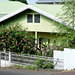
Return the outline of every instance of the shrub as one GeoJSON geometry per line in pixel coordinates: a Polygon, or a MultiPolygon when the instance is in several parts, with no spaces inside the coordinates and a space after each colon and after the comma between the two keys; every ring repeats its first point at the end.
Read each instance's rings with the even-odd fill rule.
{"type": "Polygon", "coordinates": [[[28,69],[30,70],[33,68],[29,65],[28,65],[24,67],[28,69]]]}
{"type": "Polygon", "coordinates": [[[14,67],[17,69],[25,67],[22,65],[14,65],[14,67]]]}
{"type": "Polygon", "coordinates": [[[45,64],[43,63],[46,62],[46,60],[42,59],[38,59],[35,63],[39,68],[43,68],[41,67],[45,64]]]}
{"type": "Polygon", "coordinates": [[[42,68],[45,69],[53,69],[54,67],[54,65],[49,62],[45,64],[45,66],[44,64],[42,68]]]}
{"type": "Polygon", "coordinates": [[[52,45],[43,44],[42,49],[41,47],[42,55],[46,56],[53,57],[53,50],[57,50],[61,48],[60,43],[57,45],[54,44],[52,45]]]}
{"type": "Polygon", "coordinates": [[[26,66],[24,67],[30,70],[34,70],[38,67],[34,66],[28,65],[26,66]]]}
{"type": "Polygon", "coordinates": [[[15,52],[26,53],[35,54],[36,52],[34,49],[35,45],[34,40],[35,42],[35,39],[33,35],[28,31],[26,29],[24,30],[23,31],[21,25],[17,24],[16,25],[12,25],[7,27],[2,27],[4,26],[0,27],[0,46],[7,48],[6,49],[10,48],[11,51],[15,52]]]}
{"type": "Polygon", "coordinates": [[[44,59],[38,59],[35,63],[39,68],[48,69],[53,69],[54,67],[53,63],[52,65],[51,62],[44,59]]]}

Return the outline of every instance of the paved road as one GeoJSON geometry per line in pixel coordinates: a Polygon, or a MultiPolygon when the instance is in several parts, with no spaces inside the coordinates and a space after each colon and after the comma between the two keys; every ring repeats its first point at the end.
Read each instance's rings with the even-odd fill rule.
{"type": "Polygon", "coordinates": [[[10,70],[0,69],[0,75],[75,75],[75,71],[65,72],[45,72],[41,71],[43,72],[35,71],[30,71],[18,70],[10,70]]]}

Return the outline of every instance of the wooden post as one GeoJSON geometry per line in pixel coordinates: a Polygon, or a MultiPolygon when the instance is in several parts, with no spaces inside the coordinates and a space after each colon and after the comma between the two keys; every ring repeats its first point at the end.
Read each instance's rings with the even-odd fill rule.
{"type": "Polygon", "coordinates": [[[11,52],[9,52],[9,61],[11,64],[11,52]]]}
{"type": "MultiPolygon", "coordinates": [[[[37,31],[35,31],[35,39],[37,39],[37,31]]],[[[35,40],[35,44],[37,44],[37,40],[35,40]]]]}
{"type": "MultiPolygon", "coordinates": [[[[35,44],[37,44],[37,31],[35,31],[35,44]]],[[[35,51],[37,46],[38,45],[35,45],[35,51]]]]}
{"type": "Polygon", "coordinates": [[[1,51],[0,53],[0,68],[1,66],[1,51]]]}

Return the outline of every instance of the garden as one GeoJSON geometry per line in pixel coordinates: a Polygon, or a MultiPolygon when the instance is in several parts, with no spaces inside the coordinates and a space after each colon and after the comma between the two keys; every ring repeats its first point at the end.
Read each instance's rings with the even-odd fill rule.
{"type": "Polygon", "coordinates": [[[28,29],[22,30],[22,29],[21,25],[17,24],[15,25],[13,25],[6,27],[1,26],[0,29],[0,46],[2,51],[4,47],[5,49],[6,47],[6,50],[10,49],[11,52],[13,52],[25,54],[29,54],[42,55],[52,57],[53,55],[53,50],[56,50],[61,48],[60,43],[56,46],[55,44],[53,45],[43,44],[42,48],[38,51],[40,52],[38,52],[37,44],[35,44],[35,40],[38,40],[36,39],[35,39],[34,35],[32,35],[34,34],[29,31],[26,30],[28,29]]]}
{"type": "MultiPolygon", "coordinates": [[[[55,43],[52,45],[48,44],[50,45],[46,44],[42,44],[44,45],[39,49],[41,50],[38,50],[37,45],[36,43],[35,45],[35,40],[39,40],[37,39],[35,39],[34,34],[29,31],[26,30],[28,29],[22,30],[22,26],[19,24],[13,24],[15,25],[6,26],[8,27],[2,26],[0,28],[0,50],[4,51],[2,50],[4,50],[5,47],[5,49],[10,51],[11,52],[19,53],[22,54],[35,55],[49,57],[53,57],[53,50],[64,50],[64,47],[67,47],[67,44],[66,37],[59,42],[61,43],[55,43]]],[[[52,61],[48,61],[47,59],[37,59],[34,64],[38,66],[39,67],[29,65],[24,67],[25,66],[19,65],[15,65],[15,67],[19,67],[33,69],[39,69],[37,68],[46,69],[54,69],[54,67],[56,63],[54,65],[52,61]]],[[[67,39],[71,41],[68,42],[69,44],[70,42],[69,47],[72,47],[73,46],[74,49],[74,45],[75,44],[74,41],[72,43],[72,40],[73,40],[75,40],[74,36],[73,38],[72,36],[73,39],[71,40],[70,39],[67,39]],[[72,45],[70,44],[74,44],[73,45],[72,45]]]]}
{"type": "MultiPolygon", "coordinates": [[[[40,50],[38,52],[37,44],[35,44],[35,40],[38,40],[36,39],[35,39],[34,35],[32,35],[34,34],[29,31],[26,30],[28,29],[22,30],[22,29],[21,25],[17,24],[9,26],[6,27],[2,26],[0,28],[0,49],[2,52],[5,48],[7,52],[8,49],[11,53],[12,52],[23,54],[36,55],[40,56],[53,57],[53,50],[61,49],[59,48],[61,47],[59,42],[58,46],[54,45],[50,45],[44,44],[40,50]]],[[[45,60],[47,59],[39,59],[37,60],[36,60],[34,64],[38,66],[40,68],[47,69],[50,68],[48,69],[53,69],[54,67],[53,63],[50,63],[52,62],[45,60]]]]}
{"type": "MultiPolygon", "coordinates": [[[[39,50],[37,47],[37,43],[36,45],[35,40],[37,40],[39,39],[35,39],[35,38],[32,32],[28,31],[26,30],[28,29],[22,30],[22,26],[21,25],[17,23],[18,24],[14,24],[9,26],[0,26],[0,50],[3,51],[5,47],[6,51],[8,50],[12,52],[23,54],[34,55],[36,55],[37,58],[37,54],[39,56],[49,57],[53,57],[53,50],[59,50],[63,51],[65,47],[66,48],[70,48],[74,49],[75,47],[75,9],[74,5],[75,7],[75,2],[72,0],[70,0],[70,3],[69,0],[67,0],[66,4],[62,7],[64,8],[62,8],[64,12],[60,14],[58,12],[58,18],[62,20],[62,22],[61,23],[57,23],[56,21],[53,22],[53,26],[54,25],[58,26],[58,28],[60,31],[60,35],[64,35],[64,38],[58,38],[60,39],[56,40],[55,44],[54,42],[53,45],[47,44],[43,44],[43,45],[39,50]],[[60,40],[59,42],[57,41],[60,40]],[[65,31],[66,29],[66,33],[65,31]]],[[[55,65],[56,64],[51,64],[54,62],[51,62],[46,59],[37,59],[34,64],[36,65],[39,67],[37,68],[48,69],[53,69],[55,65]]],[[[21,65],[13,65],[16,67],[20,67],[32,69],[36,69],[36,66],[35,67],[33,66],[25,66],[25,67],[21,65]]],[[[59,33],[58,33],[55,35],[59,35],[59,33]]],[[[31,58],[28,60],[29,61],[31,58]]],[[[20,61],[22,61],[21,59],[20,61]]]]}

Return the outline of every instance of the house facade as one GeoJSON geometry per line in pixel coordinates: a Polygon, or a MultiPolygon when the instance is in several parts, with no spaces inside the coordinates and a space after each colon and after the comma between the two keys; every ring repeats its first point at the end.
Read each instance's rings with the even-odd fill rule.
{"type": "Polygon", "coordinates": [[[59,20],[56,16],[56,14],[62,11],[61,9],[63,5],[45,5],[39,4],[41,5],[35,4],[37,5],[25,5],[21,8],[20,8],[17,10],[5,16],[0,18],[0,25],[5,25],[3,26],[11,25],[17,23],[21,24],[24,30],[25,29],[26,29],[27,27],[28,31],[32,32],[35,37],[35,39],[39,39],[38,40],[38,41],[36,40],[35,43],[37,43],[39,48],[43,45],[41,44],[50,44],[50,43],[52,44],[57,40],[63,36],[61,35],[60,34],[60,30],[57,29],[59,28],[55,25],[54,21],[59,24],[61,21],[62,20],[59,20]],[[55,35],[58,33],[59,33],[59,35],[55,35]]]}

